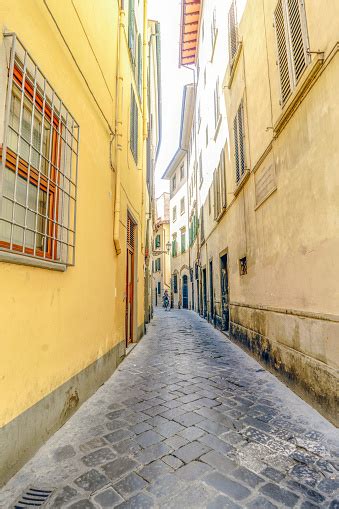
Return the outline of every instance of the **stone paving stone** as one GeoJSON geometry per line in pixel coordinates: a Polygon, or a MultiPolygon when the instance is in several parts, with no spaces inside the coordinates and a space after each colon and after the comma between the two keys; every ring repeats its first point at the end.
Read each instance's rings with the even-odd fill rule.
{"type": "Polygon", "coordinates": [[[154,501],[151,497],[146,494],[142,493],[141,493],[117,506],[117,509],[150,509],[154,507],[154,501]]]}
{"type": "Polygon", "coordinates": [[[149,430],[137,436],[136,439],[137,443],[141,445],[144,449],[145,448],[160,442],[164,439],[164,437],[152,430],[149,430]]]}
{"type": "Polygon", "coordinates": [[[252,472],[246,468],[244,467],[239,467],[239,468],[233,471],[232,472],[232,477],[244,483],[246,486],[254,488],[266,481],[261,477],[252,472]]]}
{"type": "Polygon", "coordinates": [[[69,509],[96,509],[96,505],[95,507],[88,499],[83,499],[79,501],[78,501],[73,504],[68,506],[69,509]]]}
{"type": "Polygon", "coordinates": [[[70,486],[66,486],[59,490],[58,491],[56,496],[53,500],[53,508],[58,509],[65,507],[66,503],[70,501],[78,495],[78,493],[75,489],[70,486]]]}
{"type": "Polygon", "coordinates": [[[231,500],[227,497],[223,495],[218,495],[213,501],[209,503],[206,509],[240,509],[242,508],[238,504],[231,500]]]}
{"type": "Polygon", "coordinates": [[[236,469],[239,466],[235,462],[223,455],[213,450],[202,456],[201,456],[200,460],[208,464],[214,468],[224,473],[228,473],[236,469]]]}
{"type": "Polygon", "coordinates": [[[73,482],[79,487],[86,491],[90,491],[91,492],[95,491],[99,489],[109,482],[107,478],[101,473],[94,469],[91,469],[80,476],[73,482]]]}
{"type": "Polygon", "coordinates": [[[96,437],[84,443],[79,446],[79,450],[84,453],[92,451],[93,449],[97,449],[103,446],[107,445],[106,439],[105,441],[102,437],[96,437]]]}
{"type": "Polygon", "coordinates": [[[225,454],[229,453],[234,450],[234,447],[225,442],[217,437],[217,436],[210,434],[206,434],[200,438],[199,437],[199,442],[200,442],[221,453],[225,454]]]}
{"type": "Polygon", "coordinates": [[[147,482],[142,478],[138,475],[136,473],[132,472],[115,484],[114,483],[114,487],[123,497],[128,498],[135,494],[137,492],[141,491],[148,486],[148,482],[147,482]]]}
{"type": "Polygon", "coordinates": [[[193,461],[183,466],[177,470],[176,475],[181,479],[187,481],[193,481],[213,471],[213,469],[208,465],[199,461],[193,461]]]}
{"type": "Polygon", "coordinates": [[[74,448],[70,445],[65,445],[54,450],[53,454],[55,461],[59,462],[64,461],[73,457],[77,454],[74,448]]]}
{"type": "Polygon", "coordinates": [[[172,421],[167,421],[169,422],[158,426],[154,428],[154,431],[162,435],[163,437],[168,438],[180,432],[185,429],[183,426],[176,422],[172,421]]]}
{"type": "Polygon", "coordinates": [[[272,483],[268,483],[260,488],[260,492],[279,503],[284,505],[286,507],[294,507],[298,501],[299,497],[290,491],[280,487],[277,485],[272,483]]]}
{"type": "Polygon", "coordinates": [[[339,490],[339,479],[333,479],[330,478],[322,480],[318,485],[316,488],[325,493],[332,494],[339,490]]]}
{"type": "Polygon", "coordinates": [[[177,469],[183,465],[183,462],[174,456],[172,455],[167,455],[161,458],[167,465],[168,465],[175,470],[177,469]]]}
{"type": "Polygon", "coordinates": [[[247,502],[246,508],[249,509],[278,509],[277,506],[264,497],[260,496],[258,496],[253,500],[248,503],[247,502]]]}
{"type": "Polygon", "coordinates": [[[317,491],[308,486],[306,486],[298,482],[289,480],[287,483],[288,488],[289,488],[295,492],[298,492],[302,494],[313,501],[313,502],[320,503],[324,501],[325,497],[317,491]]]}
{"type": "Polygon", "coordinates": [[[133,437],[134,435],[131,431],[124,429],[120,429],[115,431],[114,431],[104,436],[104,437],[109,443],[114,444],[122,440],[133,437]]]}
{"type": "Polygon", "coordinates": [[[183,446],[189,443],[189,441],[181,436],[175,435],[167,439],[163,442],[169,447],[174,450],[178,449],[183,446]]]}
{"type": "Polygon", "coordinates": [[[217,472],[214,472],[207,475],[203,480],[218,491],[224,493],[232,498],[237,501],[242,500],[248,497],[251,493],[249,489],[227,477],[217,472]]]}
{"type": "Polygon", "coordinates": [[[137,454],[141,449],[141,447],[135,440],[131,439],[127,439],[111,445],[113,449],[118,455],[137,454]]]}
{"type": "MultiPolygon", "coordinates": [[[[321,509],[321,506],[314,504],[313,503],[308,501],[305,501],[301,504],[300,509],[321,509]]],[[[338,503],[338,508],[336,509],[339,509],[339,505],[338,503]]]]}
{"type": "Polygon", "coordinates": [[[181,431],[178,434],[189,441],[193,441],[198,439],[204,435],[205,433],[204,431],[194,426],[190,426],[190,427],[185,428],[181,431]]]}
{"type": "Polygon", "coordinates": [[[133,470],[138,466],[137,462],[127,457],[121,457],[101,466],[107,477],[113,481],[117,479],[123,475],[133,470]]]}
{"type": "Polygon", "coordinates": [[[81,458],[82,462],[88,467],[94,467],[114,459],[116,456],[110,448],[106,447],[104,448],[98,449],[81,458]]]}
{"type": "Polygon", "coordinates": [[[168,473],[173,472],[173,469],[162,461],[161,460],[157,460],[142,468],[138,473],[139,475],[143,477],[146,481],[151,482],[152,482],[157,478],[163,475],[168,473]]]}
{"type": "Polygon", "coordinates": [[[157,502],[168,499],[175,495],[178,491],[186,487],[184,483],[173,474],[167,474],[160,477],[155,480],[155,482],[150,485],[147,490],[150,493],[155,497],[157,502]]]}
{"type": "Polygon", "coordinates": [[[339,509],[339,499],[335,499],[337,500],[333,500],[330,504],[329,509],[339,509]]]}
{"type": "Polygon", "coordinates": [[[144,421],[144,422],[139,423],[131,427],[131,431],[137,435],[144,432],[152,429],[152,427],[150,423],[144,421]]]}
{"type": "Polygon", "coordinates": [[[184,414],[173,418],[175,421],[186,427],[195,425],[196,424],[203,420],[203,417],[193,412],[188,412],[184,414]]]}
{"type": "Polygon", "coordinates": [[[163,442],[155,444],[142,450],[135,455],[135,459],[141,464],[147,465],[149,463],[162,457],[163,456],[168,454],[172,449],[167,445],[163,442]]]}
{"type": "Polygon", "coordinates": [[[161,505],[161,509],[206,509],[209,502],[215,495],[215,491],[210,489],[209,487],[200,482],[194,482],[189,485],[185,490],[181,491],[176,495],[161,505]]]}
{"type": "Polygon", "coordinates": [[[173,452],[174,455],[180,459],[185,463],[188,463],[198,458],[210,450],[210,448],[204,444],[202,444],[197,441],[193,441],[186,445],[173,452]]]}
{"type": "Polygon", "coordinates": [[[267,467],[260,473],[264,476],[265,476],[274,481],[279,482],[285,477],[284,474],[272,467],[267,467]]]}
{"type": "Polygon", "coordinates": [[[220,435],[228,431],[227,427],[221,424],[214,422],[210,420],[201,420],[203,421],[197,423],[196,425],[205,431],[212,433],[216,435],[220,435]]]}
{"type": "Polygon", "coordinates": [[[116,506],[122,502],[123,502],[123,498],[111,487],[109,487],[105,489],[94,495],[93,496],[92,498],[95,503],[99,505],[100,508],[105,509],[110,509],[116,506]]]}

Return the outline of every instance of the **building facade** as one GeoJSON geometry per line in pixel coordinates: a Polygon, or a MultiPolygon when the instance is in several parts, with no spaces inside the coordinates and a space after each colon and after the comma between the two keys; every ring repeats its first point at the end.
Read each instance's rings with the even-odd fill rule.
{"type": "Polygon", "coordinates": [[[170,181],[170,225],[171,247],[171,298],[172,306],[176,308],[184,308],[188,309],[190,305],[191,280],[188,243],[189,239],[188,203],[187,188],[188,182],[187,178],[188,164],[189,159],[188,154],[189,138],[192,126],[194,109],[195,86],[193,84],[184,86],[179,144],[178,148],[167,168],[162,178],[170,181]]]}
{"type": "MultiPolygon", "coordinates": [[[[107,379],[123,357],[128,343],[137,341],[143,334],[145,326],[144,292],[147,198],[146,172],[148,124],[147,99],[147,51],[149,39],[146,1],[101,0],[99,10],[93,0],[58,2],[54,0],[16,2],[3,0],[0,7],[1,36],[0,41],[0,276],[1,283],[0,308],[1,333],[0,426],[0,482],[5,482],[56,429],[107,379]]],[[[158,74],[153,70],[153,91],[159,90],[158,74]]],[[[158,109],[154,109],[154,125],[158,124],[158,109]]]]}
{"type": "Polygon", "coordinates": [[[153,233],[152,267],[153,279],[152,286],[153,306],[162,306],[163,302],[162,298],[165,290],[170,294],[171,285],[170,258],[170,198],[169,193],[164,192],[162,195],[155,200],[156,206],[156,216],[153,233]]]}
{"type": "Polygon", "coordinates": [[[191,64],[197,78],[197,92],[192,137],[197,147],[188,171],[190,208],[190,224],[197,222],[190,248],[190,266],[195,278],[195,310],[230,335],[232,339],[248,350],[332,421],[337,422],[339,299],[337,278],[332,276],[339,272],[339,230],[338,226],[339,200],[336,191],[339,185],[339,172],[332,170],[339,162],[339,149],[334,140],[339,116],[339,101],[335,92],[339,69],[338,41],[339,7],[336,2],[328,1],[325,6],[309,1],[264,0],[242,2],[215,2],[215,11],[206,10],[206,2],[190,16],[183,1],[181,55],[181,64],[191,64]],[[220,44],[224,60],[223,76],[210,74],[220,44]],[[198,29],[197,41],[185,47],[185,33],[194,21],[198,29]],[[208,116],[207,110],[217,113],[212,131],[209,124],[205,144],[203,138],[208,116]],[[206,95],[210,75],[212,83],[219,84],[214,95],[206,95]],[[207,64],[206,56],[206,34],[210,37],[207,64]]]}

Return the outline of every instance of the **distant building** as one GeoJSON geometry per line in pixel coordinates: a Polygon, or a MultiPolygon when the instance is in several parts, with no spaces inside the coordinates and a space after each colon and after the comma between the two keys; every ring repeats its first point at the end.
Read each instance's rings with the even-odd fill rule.
{"type": "Polygon", "coordinates": [[[160,197],[156,199],[156,216],[153,233],[152,269],[152,284],[153,306],[162,306],[162,298],[165,290],[167,290],[170,296],[170,225],[169,216],[170,198],[169,193],[164,192],[160,197]]]}
{"type": "Polygon", "coordinates": [[[179,147],[166,170],[162,178],[170,181],[170,225],[171,247],[171,273],[172,279],[171,284],[172,302],[174,307],[178,307],[189,308],[191,300],[189,297],[191,291],[191,280],[189,254],[190,229],[189,220],[189,206],[187,188],[188,185],[187,174],[189,162],[189,137],[191,132],[194,112],[194,99],[195,93],[194,84],[184,86],[180,132],[179,147]]]}

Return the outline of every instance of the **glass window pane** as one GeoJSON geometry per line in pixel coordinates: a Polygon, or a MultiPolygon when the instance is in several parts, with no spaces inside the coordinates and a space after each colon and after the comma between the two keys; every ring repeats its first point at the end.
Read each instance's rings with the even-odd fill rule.
{"type": "Polygon", "coordinates": [[[11,170],[5,168],[3,176],[3,194],[8,197],[13,199],[14,197],[14,191],[15,173],[11,170]]]}

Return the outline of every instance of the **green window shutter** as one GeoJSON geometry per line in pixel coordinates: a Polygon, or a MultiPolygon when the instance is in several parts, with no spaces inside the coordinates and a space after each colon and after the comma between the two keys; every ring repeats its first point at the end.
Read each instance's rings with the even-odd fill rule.
{"type": "Polygon", "coordinates": [[[138,38],[138,89],[139,95],[141,98],[142,92],[142,43],[141,36],[139,33],[138,38]]]}

